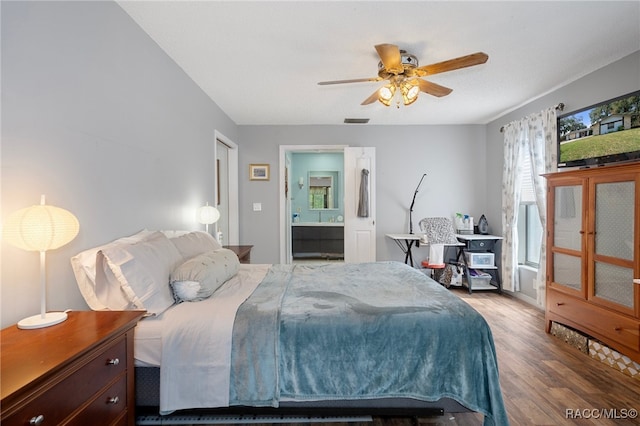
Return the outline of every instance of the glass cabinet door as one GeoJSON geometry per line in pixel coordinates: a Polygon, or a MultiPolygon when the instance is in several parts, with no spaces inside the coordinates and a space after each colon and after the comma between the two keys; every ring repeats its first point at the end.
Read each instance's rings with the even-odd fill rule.
{"type": "Polygon", "coordinates": [[[589,234],[593,239],[593,255],[589,262],[589,270],[593,278],[589,293],[590,297],[594,297],[604,304],[611,303],[632,310],[634,306],[634,247],[638,244],[634,241],[635,205],[636,184],[635,179],[623,181],[603,182],[594,181],[591,192],[595,198],[593,202],[595,214],[592,220],[593,232],[589,234]]]}
{"type": "Polygon", "coordinates": [[[553,195],[553,217],[554,223],[552,240],[550,245],[552,249],[553,275],[551,279],[552,283],[561,285],[580,292],[583,288],[583,225],[582,221],[583,203],[583,183],[579,181],[571,185],[560,185],[552,187],[553,195]]]}

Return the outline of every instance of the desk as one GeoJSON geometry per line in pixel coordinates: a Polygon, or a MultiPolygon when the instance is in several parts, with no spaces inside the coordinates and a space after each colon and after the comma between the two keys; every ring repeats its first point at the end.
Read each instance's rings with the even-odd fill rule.
{"type": "Polygon", "coordinates": [[[495,254],[496,245],[504,238],[499,236],[479,234],[456,234],[456,238],[465,245],[459,248],[456,261],[464,266],[467,279],[468,292],[472,294],[472,290],[495,290],[500,294],[502,291],[501,274],[497,264],[497,260],[495,254]],[[472,281],[469,276],[469,271],[470,267],[468,264],[465,252],[480,253],[494,253],[494,264],[490,266],[473,266],[473,269],[485,270],[489,273],[493,272],[494,276],[491,279],[495,281],[495,285],[491,284],[491,280],[487,285],[472,285],[472,281]]]}
{"type": "Polygon", "coordinates": [[[410,264],[413,268],[413,259],[411,250],[414,245],[419,246],[420,236],[415,234],[386,234],[386,237],[390,238],[397,244],[405,255],[405,264],[410,264]]]}

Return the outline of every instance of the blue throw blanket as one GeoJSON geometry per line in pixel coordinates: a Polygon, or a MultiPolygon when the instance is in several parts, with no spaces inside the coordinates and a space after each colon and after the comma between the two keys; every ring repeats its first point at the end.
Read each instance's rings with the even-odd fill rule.
{"type": "Polygon", "coordinates": [[[230,405],[278,406],[280,400],[349,400],[402,397],[434,402],[446,396],[453,399],[470,409],[485,414],[485,425],[508,425],[499,383],[497,361],[491,332],[483,317],[462,300],[418,271],[398,262],[377,262],[373,263],[314,266],[298,265],[274,265],[252,296],[238,310],[234,327],[231,369],[230,405]]]}

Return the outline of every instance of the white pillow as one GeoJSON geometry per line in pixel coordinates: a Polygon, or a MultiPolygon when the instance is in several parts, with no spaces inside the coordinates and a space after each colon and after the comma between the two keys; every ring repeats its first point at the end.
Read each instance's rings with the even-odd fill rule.
{"type": "Polygon", "coordinates": [[[156,232],[153,237],[154,238],[127,245],[120,245],[101,250],[103,256],[109,268],[119,283],[131,306],[136,309],[145,309],[148,313],[158,315],[175,303],[169,283],[170,274],[182,260],[180,253],[170,240],[160,232],[156,232]]]}
{"type": "Polygon", "coordinates": [[[96,258],[96,278],[95,293],[98,299],[107,306],[109,310],[125,310],[136,309],[125,293],[118,280],[108,265],[106,260],[102,251],[98,251],[96,258]]]}
{"type": "Polygon", "coordinates": [[[173,242],[185,261],[201,253],[213,251],[221,249],[221,246],[217,240],[208,233],[201,231],[194,231],[170,239],[173,242]]]}
{"type": "Polygon", "coordinates": [[[176,301],[180,302],[185,301],[196,301],[205,299],[209,297],[228,280],[237,274],[240,264],[237,255],[229,249],[221,249],[219,250],[202,253],[186,261],[172,272],[170,282],[176,301]]]}
{"type": "Polygon", "coordinates": [[[102,268],[102,263],[97,263],[97,253],[101,250],[117,245],[124,244],[129,244],[141,241],[148,238],[155,233],[145,229],[133,235],[121,238],[104,245],[86,250],[71,258],[71,263],[78,286],[81,293],[87,303],[92,310],[117,309],[122,308],[113,308],[107,300],[104,300],[96,294],[96,281],[97,269],[102,268]]]}

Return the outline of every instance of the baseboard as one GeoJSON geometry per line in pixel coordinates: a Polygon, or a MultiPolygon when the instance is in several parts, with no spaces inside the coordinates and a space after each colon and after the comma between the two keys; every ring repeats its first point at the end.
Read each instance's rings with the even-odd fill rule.
{"type": "Polygon", "coordinates": [[[506,293],[507,293],[511,296],[524,302],[542,311],[544,311],[544,307],[542,307],[538,305],[537,300],[527,295],[520,292],[512,292],[505,290],[502,291],[506,293]]]}

